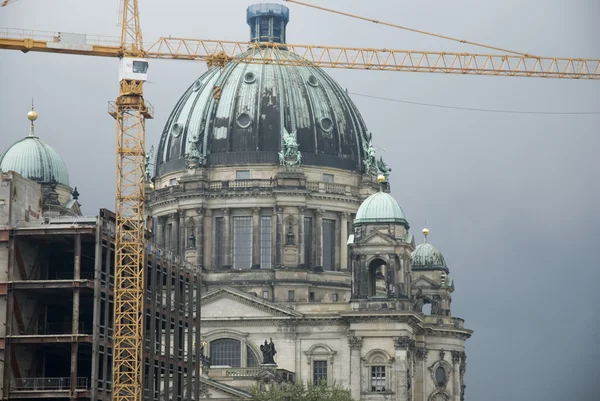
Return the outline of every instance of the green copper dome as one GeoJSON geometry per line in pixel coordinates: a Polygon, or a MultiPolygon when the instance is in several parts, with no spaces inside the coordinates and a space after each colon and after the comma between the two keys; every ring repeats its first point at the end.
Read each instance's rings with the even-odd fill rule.
{"type": "Polygon", "coordinates": [[[409,227],[402,210],[394,198],[386,192],[378,192],[368,197],[363,203],[362,203],[357,212],[354,224],[388,223],[395,223],[404,225],[408,229],[409,227]]]}
{"type": "Polygon", "coordinates": [[[419,244],[416,248],[411,254],[413,262],[413,268],[445,269],[447,268],[445,260],[443,256],[439,250],[429,243],[425,242],[426,243],[419,244]]]}
{"type": "Polygon", "coordinates": [[[55,182],[60,184],[69,185],[69,180],[68,171],[64,161],[55,150],[48,145],[44,143],[35,135],[29,135],[12,145],[0,154],[0,171],[8,172],[13,171],[27,178],[40,183],[48,183],[55,182]]]}

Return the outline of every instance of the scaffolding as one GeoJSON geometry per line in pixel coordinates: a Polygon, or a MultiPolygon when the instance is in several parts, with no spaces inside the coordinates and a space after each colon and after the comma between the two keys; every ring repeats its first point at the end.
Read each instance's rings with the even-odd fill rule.
{"type": "MultiPolygon", "coordinates": [[[[5,360],[2,385],[2,399],[27,399],[38,398],[96,400],[110,400],[113,336],[113,315],[115,215],[103,208],[96,219],[55,218],[38,225],[0,231],[0,260],[8,268],[0,274],[0,298],[6,301],[5,332],[0,334],[0,348],[5,360]]],[[[144,400],[193,400],[201,392],[200,372],[204,361],[198,327],[201,280],[200,271],[170,252],[165,252],[149,245],[146,254],[144,369],[144,400]]]]}

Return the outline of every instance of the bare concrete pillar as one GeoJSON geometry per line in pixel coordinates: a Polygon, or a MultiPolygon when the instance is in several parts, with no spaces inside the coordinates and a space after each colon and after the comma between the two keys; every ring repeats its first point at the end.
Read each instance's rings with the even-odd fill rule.
{"type": "Polygon", "coordinates": [[[315,241],[315,254],[316,252],[315,261],[315,270],[322,270],[323,262],[323,244],[322,240],[323,236],[323,216],[324,212],[320,209],[315,211],[316,220],[315,241]]]}
{"type": "MultiPolygon", "coordinates": [[[[78,355],[78,341],[74,340],[71,345],[71,359],[70,382],[70,391],[71,399],[75,399],[75,392],[77,387],[78,355]]],[[[76,337],[79,333],[80,301],[80,290],[78,285],[74,285],[73,290],[72,328],[71,331],[73,336],[76,337]]],[[[81,278],[81,234],[76,234],[74,238],[74,281],[79,281],[81,278]]]]}
{"type": "Polygon", "coordinates": [[[252,264],[251,269],[260,269],[260,265],[261,261],[260,259],[261,253],[261,241],[260,218],[260,208],[254,208],[252,218],[252,264]]]}
{"type": "Polygon", "coordinates": [[[229,208],[225,208],[223,211],[223,222],[224,228],[223,226],[224,236],[224,252],[223,265],[222,267],[226,269],[230,269],[232,265],[232,237],[231,233],[230,212],[229,208]]]}
{"type": "Polygon", "coordinates": [[[195,235],[196,249],[196,265],[200,268],[204,268],[204,251],[205,247],[204,240],[204,222],[205,208],[197,208],[197,216],[195,221],[196,229],[195,235]]]}
{"type": "Polygon", "coordinates": [[[304,222],[306,207],[299,207],[298,224],[298,266],[304,267],[305,263],[305,257],[304,253],[305,249],[304,240],[304,222]]]}

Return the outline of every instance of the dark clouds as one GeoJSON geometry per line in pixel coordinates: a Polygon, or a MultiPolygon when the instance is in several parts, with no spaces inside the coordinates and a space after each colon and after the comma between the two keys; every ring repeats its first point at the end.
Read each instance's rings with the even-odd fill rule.
{"type": "MultiPolygon", "coordinates": [[[[430,240],[444,253],[457,284],[452,311],[476,332],[468,344],[467,401],[584,399],[591,391],[598,374],[599,300],[600,266],[596,250],[600,220],[599,137],[600,116],[565,116],[497,114],[438,109],[353,97],[392,168],[393,195],[398,199],[417,235],[426,219],[431,231],[430,240]]],[[[114,121],[107,113],[107,102],[117,97],[117,60],[1,51],[0,56],[0,112],[2,148],[28,133],[26,116],[31,96],[36,97],[37,133],[63,156],[70,170],[71,184],[78,187],[85,213],[94,214],[99,207],[114,209],[114,121]]],[[[491,3],[473,0],[427,3],[385,0],[365,2],[338,0],[321,4],[418,28],[536,54],[570,57],[600,57],[598,18],[600,3],[593,1],[508,1],[491,3]]],[[[547,111],[600,111],[599,82],[330,70],[330,74],[351,92],[413,101],[469,107],[547,111]]],[[[292,14],[287,36],[290,42],[373,47],[480,52],[484,50],[309,10],[289,3],[292,14]]],[[[141,1],[144,36],[147,40],[163,35],[246,41],[245,8],[251,1],[153,1],[141,1]]],[[[0,26],[118,36],[116,21],[117,1],[101,2],[22,0],[0,9],[0,26]]],[[[153,61],[145,97],[156,106],[156,120],[147,122],[148,144],[156,144],[169,111],[188,85],[207,68],[199,62],[153,61]]]]}

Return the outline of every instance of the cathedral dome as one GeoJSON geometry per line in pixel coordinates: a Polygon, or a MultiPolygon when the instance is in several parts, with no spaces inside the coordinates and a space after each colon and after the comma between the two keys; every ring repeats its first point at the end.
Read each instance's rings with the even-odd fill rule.
{"type": "Polygon", "coordinates": [[[37,117],[37,113],[30,111],[27,115],[31,122],[31,130],[29,135],[13,144],[7,149],[0,154],[0,171],[13,171],[33,181],[40,183],[55,183],[69,185],[69,177],[67,168],[64,161],[54,149],[40,140],[34,133],[33,122],[37,117]]]}
{"type": "MultiPolygon", "coordinates": [[[[353,171],[362,171],[363,145],[369,141],[366,127],[358,110],[345,90],[320,68],[309,66],[286,66],[270,64],[250,64],[242,62],[245,56],[302,60],[299,56],[280,50],[265,49],[258,47],[247,50],[223,69],[214,67],[198,78],[184,93],[169,116],[160,139],[156,162],[156,176],[186,169],[186,155],[195,155],[203,165],[278,164],[285,132],[295,136],[303,165],[332,167],[353,171]]],[[[247,21],[251,28],[251,41],[285,43],[285,28],[290,14],[286,7],[273,4],[250,6],[247,11],[247,21]]]]}
{"type": "Polygon", "coordinates": [[[439,250],[429,243],[425,242],[426,243],[419,244],[411,254],[413,267],[422,268],[434,268],[443,269],[447,268],[445,260],[443,256],[439,250]]]}
{"type": "Polygon", "coordinates": [[[408,230],[408,223],[400,206],[392,196],[384,192],[377,192],[363,201],[356,214],[356,218],[354,220],[354,224],[369,224],[388,223],[403,224],[408,230]]]}

